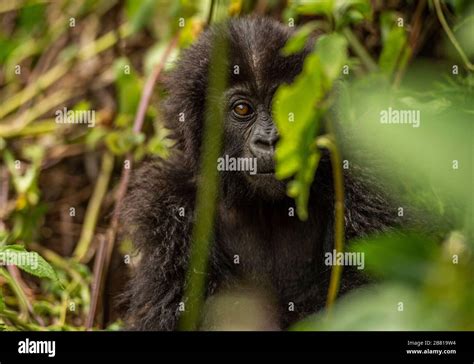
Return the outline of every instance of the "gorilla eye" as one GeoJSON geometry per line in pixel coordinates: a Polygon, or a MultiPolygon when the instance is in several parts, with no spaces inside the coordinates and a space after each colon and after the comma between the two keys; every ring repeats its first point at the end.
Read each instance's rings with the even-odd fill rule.
{"type": "Polygon", "coordinates": [[[247,103],[243,102],[239,102],[233,107],[233,111],[236,116],[241,117],[246,117],[252,114],[253,112],[253,110],[251,106],[247,103]]]}

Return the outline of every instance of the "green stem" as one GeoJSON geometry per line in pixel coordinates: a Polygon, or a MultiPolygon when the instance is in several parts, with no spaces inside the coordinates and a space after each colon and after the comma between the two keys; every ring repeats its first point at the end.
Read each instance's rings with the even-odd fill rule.
{"type": "Polygon", "coordinates": [[[445,18],[442,10],[441,5],[439,0],[434,0],[435,9],[436,9],[437,16],[441,24],[449,39],[455,48],[458,52],[466,67],[468,69],[472,71],[474,70],[474,66],[469,60],[450,28],[445,18]]]}
{"type": "Polygon", "coordinates": [[[13,135],[17,134],[37,118],[55,107],[62,104],[74,96],[71,90],[61,90],[53,93],[46,98],[43,99],[25,112],[22,116],[11,116],[12,122],[5,121],[5,125],[0,125],[0,136],[5,137],[10,137],[13,135]]]}
{"type": "Polygon", "coordinates": [[[9,138],[31,136],[35,136],[43,134],[51,133],[56,130],[58,125],[56,123],[54,118],[50,118],[46,119],[38,120],[30,125],[20,129],[8,130],[0,127],[0,138],[9,138]]]}
{"type": "Polygon", "coordinates": [[[224,39],[215,37],[211,57],[211,71],[209,82],[210,87],[206,99],[205,126],[199,179],[196,199],[195,218],[196,223],[193,227],[190,257],[187,274],[184,300],[186,307],[179,324],[181,330],[194,330],[198,329],[205,297],[208,260],[211,246],[216,208],[216,203],[219,190],[219,178],[216,163],[221,152],[223,128],[223,109],[220,102],[227,80],[221,75],[225,75],[227,50],[227,44],[224,39]]]}
{"type": "MultiPolygon", "coordinates": [[[[340,152],[331,133],[317,138],[316,143],[319,148],[324,148],[330,151],[330,155],[333,174],[335,197],[335,203],[334,243],[336,252],[343,252],[344,250],[345,231],[344,216],[344,180],[342,166],[342,161],[340,152]]],[[[340,285],[342,273],[342,265],[334,265],[332,268],[326,306],[327,310],[329,311],[336,300],[340,285]]]]}
{"type": "Polygon", "coordinates": [[[15,280],[6,269],[2,268],[0,270],[0,276],[2,276],[7,282],[13,291],[16,296],[17,296],[21,314],[20,316],[28,320],[29,316],[28,306],[28,302],[26,297],[22,289],[15,280]]]}
{"type": "Polygon", "coordinates": [[[356,36],[355,36],[350,28],[347,27],[342,29],[342,32],[348,41],[350,46],[354,52],[361,60],[370,72],[375,72],[379,69],[376,63],[372,58],[365,48],[360,42],[356,36]]]}
{"type": "Polygon", "coordinates": [[[19,327],[23,328],[24,330],[33,331],[38,331],[43,330],[45,329],[37,325],[26,322],[19,317],[17,312],[12,311],[8,310],[4,310],[0,312],[0,317],[7,319],[12,322],[19,327]]]}
{"type": "Polygon", "coordinates": [[[215,5],[215,0],[211,0],[208,16],[207,21],[207,25],[209,26],[211,24],[213,16],[215,5]]]}
{"type": "Polygon", "coordinates": [[[82,229],[80,238],[73,255],[77,261],[82,261],[86,258],[94,233],[103,199],[107,193],[108,187],[114,164],[114,155],[107,151],[103,154],[100,174],[95,186],[92,196],[87,208],[83,226],[82,229]]]}

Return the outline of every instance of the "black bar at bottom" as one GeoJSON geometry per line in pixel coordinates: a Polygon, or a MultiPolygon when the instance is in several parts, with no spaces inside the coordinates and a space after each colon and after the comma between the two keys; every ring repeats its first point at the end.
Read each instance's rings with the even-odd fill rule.
{"type": "Polygon", "coordinates": [[[223,352],[228,351],[300,352],[331,353],[360,358],[376,355],[380,359],[401,359],[414,362],[423,361],[434,362],[441,361],[449,363],[456,362],[474,363],[474,332],[133,332],[122,331],[118,332],[0,332],[0,364],[26,362],[30,363],[41,362],[66,362],[66,360],[96,359],[100,358],[113,360],[129,358],[138,359],[150,357],[146,353],[174,352],[223,352]]]}

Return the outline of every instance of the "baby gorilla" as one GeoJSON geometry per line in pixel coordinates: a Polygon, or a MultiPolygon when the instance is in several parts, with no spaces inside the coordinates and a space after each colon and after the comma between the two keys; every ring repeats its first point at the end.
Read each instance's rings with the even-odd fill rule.
{"type": "MultiPolygon", "coordinates": [[[[277,327],[283,328],[323,307],[326,297],[330,267],[324,264],[324,252],[333,250],[334,197],[331,168],[327,155],[321,159],[311,190],[308,221],[303,222],[293,215],[294,201],[286,196],[286,182],[275,179],[273,155],[278,138],[271,111],[272,98],[279,85],[292,82],[301,70],[310,47],[298,54],[285,58],[280,51],[292,33],[289,28],[273,20],[258,18],[233,19],[225,25],[211,27],[203,33],[197,42],[185,51],[166,81],[168,96],[164,104],[165,120],[176,143],[169,158],[150,161],[136,172],[126,202],[123,220],[140,254],[140,260],[125,294],[128,305],[128,325],[132,330],[176,330],[182,306],[194,213],[199,163],[212,42],[217,34],[226,38],[228,43],[228,82],[224,96],[224,142],[222,156],[256,160],[256,174],[246,170],[220,172],[220,187],[212,248],[207,276],[207,295],[242,285],[251,286],[272,296],[272,317],[276,317],[277,327]]],[[[388,211],[386,199],[359,179],[346,175],[346,238],[352,238],[393,225],[393,214],[388,211]]],[[[342,291],[361,283],[361,278],[347,268],[341,287],[342,291]]]]}

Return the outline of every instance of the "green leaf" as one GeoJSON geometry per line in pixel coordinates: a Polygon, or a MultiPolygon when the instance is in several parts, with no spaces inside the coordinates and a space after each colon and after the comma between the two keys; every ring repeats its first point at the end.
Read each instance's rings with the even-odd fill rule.
{"type": "Polygon", "coordinates": [[[126,12],[130,21],[132,28],[132,32],[137,32],[143,28],[153,16],[155,12],[154,10],[155,8],[156,0],[145,0],[141,1],[129,0],[126,3],[126,12]]]}
{"type": "Polygon", "coordinates": [[[20,41],[18,39],[14,39],[7,37],[6,37],[2,34],[0,34],[0,64],[5,64],[8,58],[15,49],[20,45],[20,41]]]}
{"type": "Polygon", "coordinates": [[[347,44],[345,38],[337,34],[319,37],[314,51],[306,58],[302,73],[298,75],[292,85],[281,85],[275,95],[273,106],[274,117],[280,136],[275,155],[276,163],[276,177],[280,179],[295,178],[288,185],[288,195],[295,198],[298,216],[303,220],[307,219],[307,205],[309,197],[309,192],[320,157],[320,152],[313,146],[320,125],[320,121],[327,108],[322,102],[340,73],[343,65],[347,59],[347,44]]]}
{"type": "Polygon", "coordinates": [[[459,15],[463,13],[468,7],[470,5],[470,1],[468,0],[443,0],[443,2],[444,2],[451,5],[455,11],[455,13],[459,15]]]}
{"type": "Polygon", "coordinates": [[[347,40],[341,35],[335,33],[330,35],[326,35],[319,38],[316,48],[316,51],[319,55],[323,72],[323,75],[326,82],[326,92],[331,88],[333,83],[339,76],[342,68],[347,61],[347,40]]]}
{"type": "Polygon", "coordinates": [[[395,233],[390,233],[364,239],[353,243],[349,249],[353,252],[358,252],[363,254],[367,271],[377,276],[392,280],[403,281],[407,283],[418,284],[423,282],[426,278],[429,268],[434,256],[439,255],[439,246],[434,242],[425,237],[413,234],[395,233]],[[403,262],[403,269],[400,269],[400,262],[403,262]]]}
{"type": "Polygon", "coordinates": [[[321,1],[307,2],[302,4],[297,7],[297,13],[305,15],[322,15],[331,16],[334,10],[335,2],[334,0],[319,0],[321,1]]]}
{"type": "Polygon", "coordinates": [[[116,86],[118,94],[118,102],[119,114],[123,114],[130,115],[129,120],[133,120],[133,115],[135,115],[140,100],[142,87],[142,83],[138,75],[134,70],[130,61],[125,58],[120,58],[115,61],[114,66],[116,78],[116,86]]]}
{"type": "Polygon", "coordinates": [[[173,143],[170,139],[167,138],[168,134],[165,128],[161,128],[156,131],[154,136],[149,140],[146,146],[148,153],[160,156],[161,157],[166,158],[171,147],[173,143]]]}
{"type": "Polygon", "coordinates": [[[366,19],[370,21],[372,14],[372,7],[369,0],[337,0],[335,6],[334,12],[334,16],[336,21],[336,28],[340,29],[345,26],[352,24],[356,24],[366,19]]]}
{"type": "MultiPolygon", "coordinates": [[[[154,68],[158,63],[162,61],[164,54],[168,47],[169,39],[161,40],[147,50],[144,59],[144,70],[146,75],[150,74],[154,68]]],[[[177,47],[172,50],[167,59],[164,68],[165,72],[172,68],[178,56],[179,50],[177,47]]]]}
{"type": "Polygon", "coordinates": [[[313,315],[294,325],[290,330],[299,331],[383,331],[406,330],[427,330],[454,329],[452,322],[447,322],[446,317],[450,315],[448,310],[441,311],[436,315],[432,314],[433,305],[425,305],[419,292],[414,288],[394,283],[370,286],[356,290],[341,298],[328,316],[326,311],[313,315]],[[403,310],[400,310],[400,303],[403,303],[403,310]]]}
{"type": "Polygon", "coordinates": [[[135,134],[130,128],[125,130],[117,131],[113,131],[108,134],[105,138],[105,142],[107,146],[111,152],[117,155],[122,155],[132,150],[136,146],[142,143],[145,139],[145,135],[143,133],[135,134]]]}
{"type": "Polygon", "coordinates": [[[28,4],[21,8],[19,16],[19,27],[27,33],[30,33],[39,28],[43,27],[47,18],[45,14],[46,4],[28,4]]]}
{"type": "Polygon", "coordinates": [[[404,27],[398,27],[392,14],[388,13],[383,15],[381,21],[383,46],[379,61],[380,70],[387,75],[392,75],[398,65],[403,66],[403,64],[407,55],[404,54],[404,48],[407,43],[407,35],[404,27]]]}
{"type": "Polygon", "coordinates": [[[90,128],[91,129],[87,134],[85,140],[85,142],[87,146],[90,150],[97,148],[98,143],[102,141],[105,136],[106,136],[108,131],[103,127],[98,126],[100,127],[90,128]]]}
{"type": "Polygon", "coordinates": [[[320,22],[312,21],[300,27],[292,36],[288,41],[282,51],[283,56],[288,56],[302,51],[306,44],[310,35],[318,26],[320,22]]]}
{"type": "Polygon", "coordinates": [[[19,168],[17,168],[16,161],[12,153],[8,150],[4,151],[3,157],[9,171],[13,178],[13,184],[16,191],[20,194],[26,194],[29,192],[36,192],[37,186],[37,179],[39,172],[41,161],[44,154],[44,147],[37,145],[29,145],[24,148],[23,154],[33,162],[22,175],[19,168]]]}
{"type": "Polygon", "coordinates": [[[26,272],[41,278],[48,278],[52,280],[57,280],[57,276],[56,273],[50,264],[36,252],[28,252],[22,245],[7,245],[0,248],[0,263],[3,265],[8,264],[12,264],[26,272]]]}

